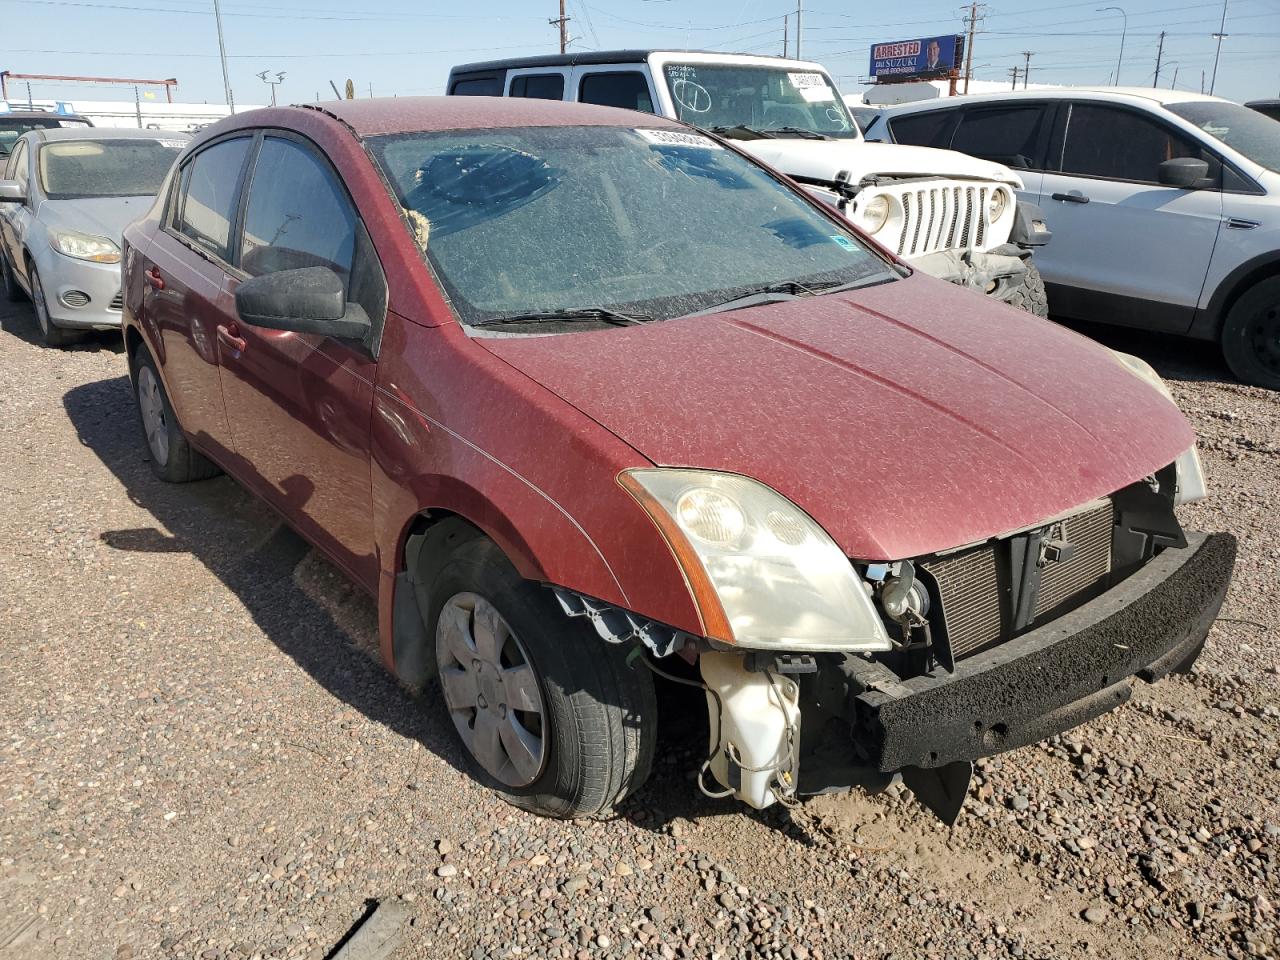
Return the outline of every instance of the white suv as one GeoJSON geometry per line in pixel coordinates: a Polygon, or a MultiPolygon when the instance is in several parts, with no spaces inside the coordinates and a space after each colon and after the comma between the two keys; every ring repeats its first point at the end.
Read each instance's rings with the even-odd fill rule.
{"type": "Polygon", "coordinates": [[[867,136],[898,143],[943,147],[1010,164],[1019,170],[1025,184],[1021,196],[1044,207],[1054,231],[1053,243],[1036,255],[1056,316],[1133,326],[1219,341],[1231,370],[1245,382],[1280,389],[1280,124],[1231,101],[1173,90],[1111,88],[1100,90],[1066,89],[943,99],[891,108],[874,122],[867,136]]]}
{"type": "Polygon", "coordinates": [[[1014,199],[1023,182],[1007,166],[941,150],[896,147],[866,143],[828,73],[817,63],[770,57],[701,52],[630,50],[530,57],[457,66],[451,72],[447,90],[450,95],[506,96],[586,102],[649,112],[689,123],[735,141],[740,148],[785,174],[846,214],[861,230],[922,271],[981,291],[1044,317],[1047,313],[1043,284],[1030,257],[1050,236],[1039,211],[1014,199]]]}

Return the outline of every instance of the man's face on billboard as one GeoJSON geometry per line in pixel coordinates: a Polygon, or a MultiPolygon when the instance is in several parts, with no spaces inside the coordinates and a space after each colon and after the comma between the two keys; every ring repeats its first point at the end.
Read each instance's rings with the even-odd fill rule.
{"type": "Polygon", "coordinates": [[[928,46],[927,51],[929,62],[937,62],[940,58],[940,44],[936,41],[931,41],[928,46]]]}

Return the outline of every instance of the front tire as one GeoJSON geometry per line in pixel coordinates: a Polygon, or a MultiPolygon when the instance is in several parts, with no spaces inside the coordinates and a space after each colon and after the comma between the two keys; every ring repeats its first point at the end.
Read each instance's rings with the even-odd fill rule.
{"type": "Polygon", "coordinates": [[[513,804],[536,813],[559,818],[603,815],[643,783],[651,767],[656,733],[656,700],[651,676],[641,664],[628,665],[629,647],[604,642],[584,619],[568,619],[545,588],[522,578],[494,543],[476,532],[455,547],[425,590],[432,606],[428,619],[444,706],[480,779],[513,804]]]}
{"type": "Polygon", "coordinates": [[[37,321],[45,346],[55,348],[65,346],[76,342],[81,338],[79,334],[56,326],[49,313],[39,273],[34,263],[28,265],[28,277],[31,290],[31,297],[37,321]]]}
{"type": "Polygon", "coordinates": [[[1041,274],[1034,263],[1028,261],[1025,265],[1026,269],[1018,285],[1011,293],[1007,303],[1041,318],[1047,318],[1049,314],[1047,292],[1041,274]]]}
{"type": "Polygon", "coordinates": [[[7,256],[0,250],[0,280],[3,284],[5,299],[12,303],[20,302],[25,295],[17,281],[7,256]]]}
{"type": "Polygon", "coordinates": [[[149,451],[152,471],[161,480],[173,483],[182,483],[209,478],[219,473],[219,468],[193,448],[183,433],[168,398],[158,372],[150,355],[144,347],[139,347],[134,360],[133,386],[142,432],[149,451]]]}
{"type": "Polygon", "coordinates": [[[1272,277],[1256,284],[1237,300],[1226,316],[1221,335],[1221,344],[1225,360],[1233,373],[1244,383],[1280,390],[1280,277],[1272,277]]]}

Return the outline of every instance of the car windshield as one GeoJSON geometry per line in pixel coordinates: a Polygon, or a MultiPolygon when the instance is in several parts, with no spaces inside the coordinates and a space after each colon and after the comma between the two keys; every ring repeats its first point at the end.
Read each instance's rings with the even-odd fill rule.
{"type": "Polygon", "coordinates": [[[82,121],[62,119],[57,117],[43,117],[5,118],[0,115],[0,158],[7,157],[12,150],[18,138],[29,130],[89,125],[82,121]]]}
{"type": "Polygon", "coordinates": [[[1212,101],[1189,101],[1165,105],[1168,110],[1199,127],[1202,131],[1224,143],[1249,159],[1271,171],[1280,172],[1280,124],[1262,114],[1235,103],[1212,101]]]}
{"type": "Polygon", "coordinates": [[[68,140],[47,142],[40,147],[37,163],[41,188],[47,197],[54,200],[130,196],[152,196],[156,194],[166,174],[186,141],[175,139],[122,139],[105,140],[68,140]]]}
{"type": "Polygon", "coordinates": [[[391,184],[418,242],[464,323],[476,324],[507,315],[605,309],[658,321],[695,312],[770,285],[795,281],[812,288],[897,277],[884,259],[794,191],[740,155],[705,136],[680,129],[601,127],[524,128],[407,134],[370,138],[373,152],[391,184]]]}
{"type": "Polygon", "coordinates": [[[679,119],[706,129],[744,127],[757,131],[804,132],[839,138],[858,138],[857,129],[837,90],[824,72],[783,67],[695,63],[666,63],[665,77],[679,119]]]}

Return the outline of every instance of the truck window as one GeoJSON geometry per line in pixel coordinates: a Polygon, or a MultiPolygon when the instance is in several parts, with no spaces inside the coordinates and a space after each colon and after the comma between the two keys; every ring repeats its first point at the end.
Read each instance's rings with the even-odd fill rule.
{"type": "Polygon", "coordinates": [[[1038,169],[1040,164],[1038,143],[1045,110],[1040,104],[992,109],[970,109],[963,115],[951,143],[951,149],[1018,169],[1038,169]]]}
{"type": "Polygon", "coordinates": [[[500,75],[475,78],[462,78],[455,81],[449,91],[451,95],[468,96],[503,96],[503,79],[500,75]]]}
{"type": "Polygon", "coordinates": [[[945,148],[949,146],[950,133],[955,116],[954,111],[946,110],[939,110],[910,115],[888,120],[893,139],[896,143],[909,145],[945,148]]]}
{"type": "Polygon", "coordinates": [[[654,109],[645,75],[637,71],[601,72],[584,75],[580,83],[578,99],[582,102],[654,113],[654,109]]]}
{"type": "Polygon", "coordinates": [[[564,93],[564,76],[559,73],[546,74],[524,75],[514,77],[511,82],[509,96],[513,97],[555,100],[562,100],[564,93]]]}

